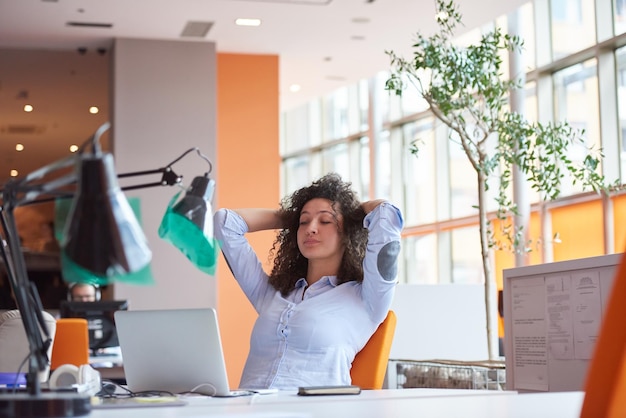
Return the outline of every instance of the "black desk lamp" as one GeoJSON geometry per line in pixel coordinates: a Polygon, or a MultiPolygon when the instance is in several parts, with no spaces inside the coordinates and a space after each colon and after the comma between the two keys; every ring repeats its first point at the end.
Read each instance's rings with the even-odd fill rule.
{"type": "MultiPolygon", "coordinates": [[[[41,312],[43,307],[34,284],[29,280],[16,224],[14,211],[16,207],[51,200],[50,196],[73,197],[62,243],[62,259],[84,273],[84,282],[110,283],[120,276],[138,271],[149,264],[151,256],[146,239],[122,190],[168,185],[179,185],[183,179],[172,171],[171,165],[196,148],[192,148],[164,168],[121,175],[115,175],[112,155],[100,151],[99,138],[111,125],[105,122],[81,148],[77,154],[41,168],[20,179],[10,180],[1,191],[0,220],[4,237],[0,243],[1,253],[17,306],[20,312],[30,350],[28,357],[27,392],[0,394],[0,417],[68,417],[88,415],[91,410],[89,397],[78,393],[42,391],[37,372],[45,370],[49,362],[47,351],[52,341],[41,312]],[[119,188],[117,177],[128,177],[162,172],[164,178],[159,182],[119,188]],[[72,166],[76,166],[69,174],[56,179],[45,181],[49,174],[72,166]],[[91,144],[91,153],[85,150],[91,144]]],[[[198,230],[202,204],[196,201],[194,208],[187,203],[198,197],[193,184],[205,182],[211,185],[211,193],[203,193],[203,197],[211,198],[214,181],[207,178],[210,171],[194,182],[184,199],[171,211],[177,217],[162,234],[186,254],[194,254],[188,247],[195,245],[168,231],[177,231],[192,225],[198,230]]],[[[203,239],[211,245],[212,253],[205,257],[211,265],[215,265],[217,246],[213,245],[212,231],[201,230],[203,239]]],[[[210,219],[210,203],[204,202],[204,219],[210,219]]],[[[199,155],[211,165],[209,160],[198,151],[199,155]]]]}

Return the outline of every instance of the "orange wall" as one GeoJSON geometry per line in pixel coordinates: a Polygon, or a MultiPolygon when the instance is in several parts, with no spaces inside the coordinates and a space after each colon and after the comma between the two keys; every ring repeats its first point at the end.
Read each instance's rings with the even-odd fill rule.
{"type": "MultiPolygon", "coordinates": [[[[280,200],[279,110],[278,57],[273,55],[217,54],[217,180],[215,209],[223,207],[235,208],[242,207],[277,207],[280,200]]],[[[224,260],[220,257],[217,274],[218,311],[222,340],[231,387],[237,387],[249,348],[249,338],[256,314],[234,280],[224,260]]],[[[262,262],[266,262],[268,253],[275,236],[273,231],[253,233],[248,237],[262,262]]]]}
{"type": "Polygon", "coordinates": [[[553,209],[551,212],[552,216],[552,231],[559,233],[561,242],[553,245],[554,257],[554,261],[561,261],[596,256],[604,254],[603,221],[602,204],[600,199],[595,201],[587,202],[553,209]]]}
{"type": "Polygon", "coordinates": [[[621,195],[616,197],[612,198],[614,206],[613,205],[614,221],[614,228],[615,246],[614,251],[618,253],[626,251],[626,195],[621,195]]]}

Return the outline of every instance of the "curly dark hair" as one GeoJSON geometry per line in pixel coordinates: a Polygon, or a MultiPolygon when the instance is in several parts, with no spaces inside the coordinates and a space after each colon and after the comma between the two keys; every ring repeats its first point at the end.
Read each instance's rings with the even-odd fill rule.
{"type": "Polygon", "coordinates": [[[311,184],[296,191],[282,200],[279,214],[285,227],[278,234],[272,248],[272,254],[277,254],[274,258],[274,265],[268,282],[285,296],[293,290],[296,282],[307,274],[308,260],[300,252],[297,241],[297,233],[299,226],[301,211],[306,203],[315,198],[323,198],[331,201],[334,210],[343,215],[343,227],[340,233],[345,250],[337,276],[339,284],[350,281],[362,282],[363,278],[363,268],[362,264],[366,249],[368,232],[363,226],[363,221],[365,214],[356,193],[351,187],[351,182],[344,182],[337,173],[329,173],[311,184]]]}

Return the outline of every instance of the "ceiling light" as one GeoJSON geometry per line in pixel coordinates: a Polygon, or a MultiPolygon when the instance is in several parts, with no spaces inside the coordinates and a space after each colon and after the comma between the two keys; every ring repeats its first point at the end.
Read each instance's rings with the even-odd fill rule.
{"type": "Polygon", "coordinates": [[[89,113],[92,114],[97,114],[99,112],[99,108],[96,106],[91,106],[89,109],[89,113]]]}
{"type": "Polygon", "coordinates": [[[79,150],[77,145],[71,145],[69,148],[70,152],[74,153],[79,150]]]}
{"type": "Polygon", "coordinates": [[[343,82],[346,81],[346,78],[342,76],[326,76],[325,79],[333,81],[339,81],[343,82]]]}
{"type": "Polygon", "coordinates": [[[18,171],[14,169],[13,168],[10,172],[10,176],[13,177],[17,177],[18,175],[18,171]]]}
{"type": "Polygon", "coordinates": [[[299,91],[301,90],[301,86],[297,84],[292,84],[291,86],[290,84],[289,90],[294,93],[299,91]]]}
{"type": "Polygon", "coordinates": [[[18,144],[20,143],[16,144],[15,148],[17,152],[24,150],[24,148],[23,144],[18,144]]]}
{"type": "Polygon", "coordinates": [[[259,26],[261,25],[261,21],[260,19],[252,18],[238,18],[235,20],[235,24],[239,26],[259,26]]]}
{"type": "Polygon", "coordinates": [[[33,107],[33,106],[29,104],[25,104],[23,110],[26,112],[32,112],[34,108],[33,107]]]}

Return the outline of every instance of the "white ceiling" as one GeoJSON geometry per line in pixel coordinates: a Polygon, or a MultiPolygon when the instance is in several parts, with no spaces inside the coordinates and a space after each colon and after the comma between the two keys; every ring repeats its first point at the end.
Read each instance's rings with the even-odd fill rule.
{"type": "MultiPolygon", "coordinates": [[[[113,38],[140,38],[215,43],[218,52],[279,55],[280,110],[286,110],[388,68],[390,63],[384,51],[393,50],[407,56],[416,31],[428,34],[435,30],[434,9],[436,0],[131,0],[0,0],[0,49],[63,50],[78,56],[77,48],[87,48],[86,55],[97,55],[98,48],[109,49],[113,38]],[[181,38],[182,30],[189,21],[213,22],[211,28],[204,38],[181,38]],[[262,19],[261,27],[238,27],[233,20],[241,17],[262,19]],[[68,22],[109,24],[113,27],[91,27],[69,26],[68,22]],[[300,84],[301,90],[295,94],[288,91],[291,84],[300,84]]],[[[45,68],[25,68],[5,55],[0,55],[0,124],[16,121],[22,116],[12,114],[2,105],[25,89],[32,96],[44,85],[62,88],[59,82],[49,80],[53,75],[45,68]]],[[[457,0],[467,29],[474,28],[512,10],[526,1],[522,0],[457,0]]],[[[0,128],[0,184],[5,180],[8,161],[1,156],[7,152],[7,140],[0,128]]],[[[50,107],[70,105],[71,97],[67,88],[50,95],[55,101],[50,107]]],[[[83,86],[85,95],[96,83],[94,94],[102,94],[102,83],[91,82],[83,86]]],[[[69,133],[56,132],[67,137],[69,133]]]]}

